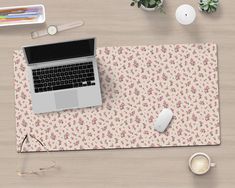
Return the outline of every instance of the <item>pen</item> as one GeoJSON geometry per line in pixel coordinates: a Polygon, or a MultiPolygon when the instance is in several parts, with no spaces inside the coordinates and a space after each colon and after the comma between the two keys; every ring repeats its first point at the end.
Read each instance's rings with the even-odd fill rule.
{"type": "Polygon", "coordinates": [[[8,19],[9,18],[26,18],[33,17],[37,17],[37,15],[12,15],[14,16],[9,15],[5,17],[8,19]]]}
{"type": "Polygon", "coordinates": [[[0,10],[0,14],[5,13],[22,13],[28,10],[27,8],[15,8],[17,9],[12,9],[0,10]]]}

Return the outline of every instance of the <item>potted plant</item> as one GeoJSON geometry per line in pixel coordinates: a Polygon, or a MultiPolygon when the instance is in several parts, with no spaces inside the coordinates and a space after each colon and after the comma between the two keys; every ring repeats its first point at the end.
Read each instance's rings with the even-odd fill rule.
{"type": "Polygon", "coordinates": [[[217,9],[219,4],[219,0],[200,0],[199,3],[199,9],[204,12],[209,13],[215,12],[217,9]]]}
{"type": "Polygon", "coordinates": [[[164,0],[132,0],[131,5],[132,6],[138,5],[137,6],[139,9],[140,7],[145,10],[148,11],[154,11],[156,8],[160,10],[161,11],[162,11],[163,1],[164,0]]]}

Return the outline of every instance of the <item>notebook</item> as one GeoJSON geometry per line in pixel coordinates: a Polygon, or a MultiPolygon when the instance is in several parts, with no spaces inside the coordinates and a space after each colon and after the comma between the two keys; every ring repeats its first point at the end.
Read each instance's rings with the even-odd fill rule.
{"type": "MultiPolygon", "coordinates": [[[[59,112],[36,115],[32,112],[31,99],[26,71],[26,64],[22,50],[14,51],[14,71],[16,131],[16,141],[17,151],[20,151],[21,144],[26,134],[31,134],[42,142],[49,151],[82,150],[128,148],[164,147],[177,146],[220,145],[219,93],[218,79],[217,46],[212,43],[207,43],[203,44],[187,44],[107,47],[97,48],[97,60],[99,68],[103,105],[98,107],[70,110],[59,112]],[[174,118],[166,132],[160,133],[154,130],[154,122],[158,115],[165,108],[170,108],[174,114],[174,118]]],[[[22,151],[25,152],[46,151],[43,147],[32,140],[24,144],[22,151]]]]}

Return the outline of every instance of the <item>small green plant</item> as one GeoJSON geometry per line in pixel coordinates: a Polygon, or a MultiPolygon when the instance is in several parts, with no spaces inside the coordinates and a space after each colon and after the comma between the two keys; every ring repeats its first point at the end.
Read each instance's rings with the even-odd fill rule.
{"type": "Polygon", "coordinates": [[[216,11],[218,7],[219,3],[219,0],[200,0],[199,4],[199,8],[204,12],[211,13],[216,11]]]}
{"type": "Polygon", "coordinates": [[[140,9],[141,5],[142,5],[147,8],[153,8],[157,7],[158,8],[162,8],[162,0],[132,0],[131,5],[131,6],[135,6],[137,3],[137,5],[140,9]]]}

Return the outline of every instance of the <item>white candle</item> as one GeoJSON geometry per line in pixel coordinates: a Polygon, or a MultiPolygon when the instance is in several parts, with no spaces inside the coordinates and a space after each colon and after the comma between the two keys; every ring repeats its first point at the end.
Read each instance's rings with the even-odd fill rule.
{"type": "Polygon", "coordinates": [[[176,18],[179,23],[183,25],[188,25],[193,23],[196,17],[196,13],[194,8],[190,5],[186,4],[182,4],[184,5],[179,6],[176,11],[176,18]]]}

